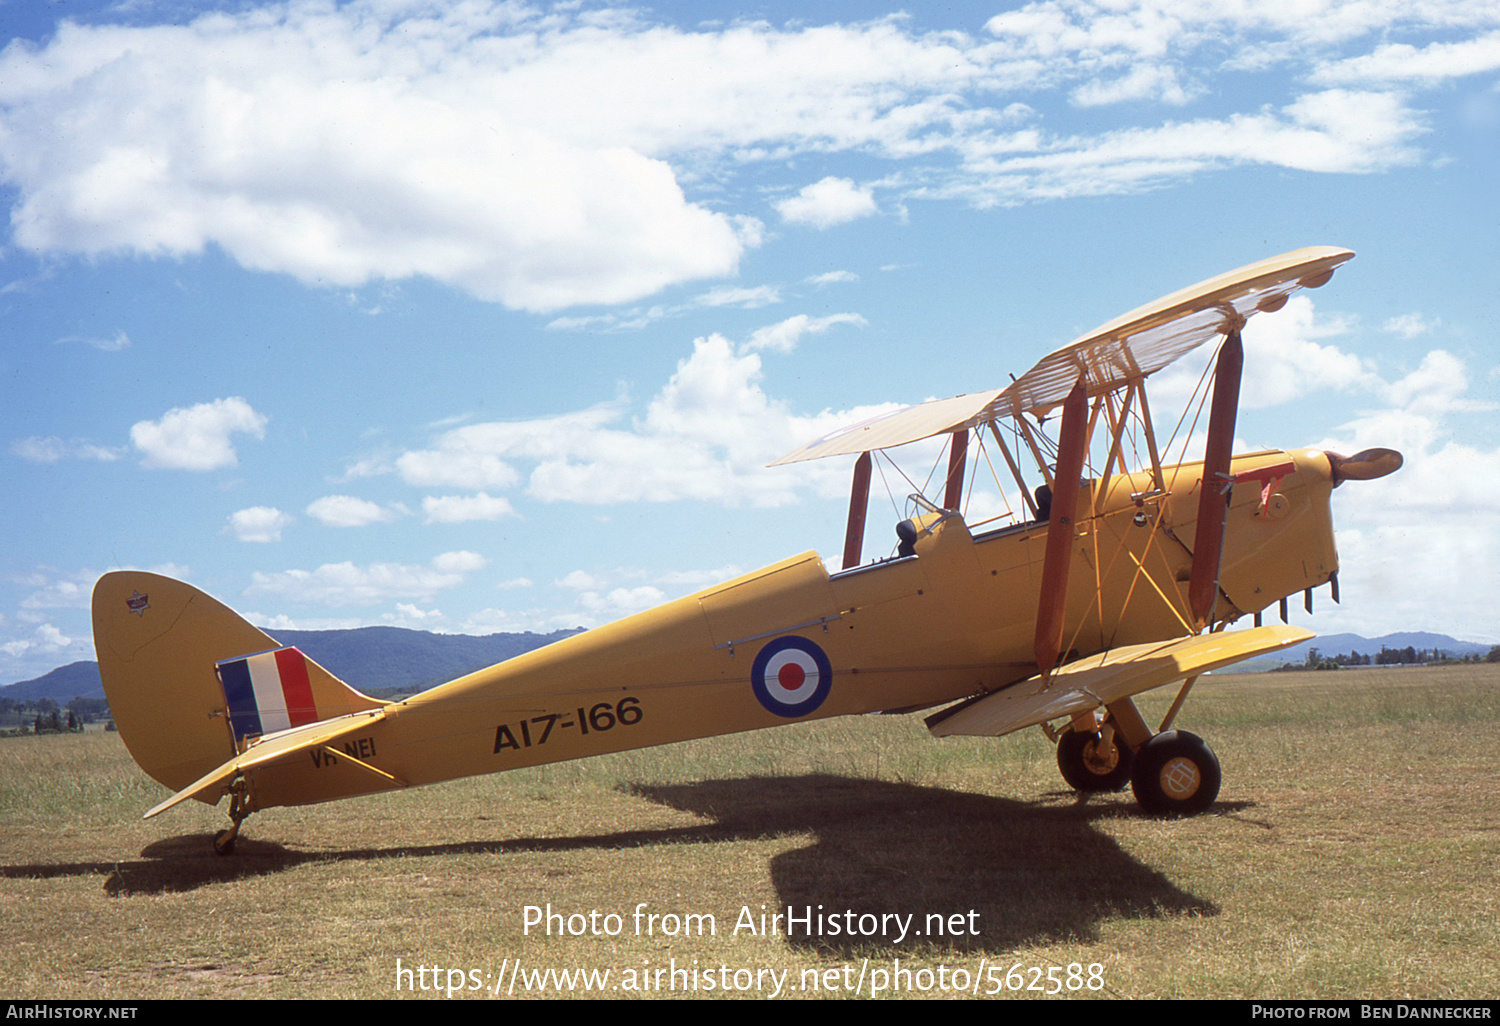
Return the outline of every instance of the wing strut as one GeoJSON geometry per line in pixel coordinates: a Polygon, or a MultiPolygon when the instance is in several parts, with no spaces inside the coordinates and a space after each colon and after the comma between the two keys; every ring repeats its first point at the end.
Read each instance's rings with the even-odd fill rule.
{"type": "Polygon", "coordinates": [[[858,566],[862,560],[862,545],[867,513],[869,490],[871,479],[871,453],[865,452],[860,456],[855,465],[846,531],[842,568],[849,569],[858,566]]]}
{"type": "Polygon", "coordinates": [[[1205,456],[1200,484],[1200,495],[1189,590],[1189,605],[1196,628],[1200,631],[1212,621],[1216,602],[1223,541],[1233,482],[1229,474],[1243,361],[1240,330],[1237,326],[1229,331],[1218,357],[1205,456]]]}
{"type": "Polygon", "coordinates": [[[948,471],[945,490],[944,509],[957,510],[961,509],[967,451],[968,429],[962,429],[951,434],[948,471]]]}
{"type": "Polygon", "coordinates": [[[1084,376],[1080,375],[1075,386],[1064,402],[1058,445],[1058,451],[1037,618],[1034,648],[1040,674],[1045,681],[1057,662],[1061,647],[1069,568],[1075,540],[1075,518],[1085,451],[1087,446],[1088,402],[1084,376]]]}

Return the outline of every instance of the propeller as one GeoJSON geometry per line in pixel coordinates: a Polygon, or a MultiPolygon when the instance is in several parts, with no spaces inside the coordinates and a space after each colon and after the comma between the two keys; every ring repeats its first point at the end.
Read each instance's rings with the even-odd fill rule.
{"type": "Polygon", "coordinates": [[[1348,457],[1329,451],[1325,453],[1330,462],[1333,485],[1337,486],[1346,480],[1374,480],[1391,474],[1403,465],[1403,457],[1398,451],[1386,448],[1370,448],[1348,457]]]}

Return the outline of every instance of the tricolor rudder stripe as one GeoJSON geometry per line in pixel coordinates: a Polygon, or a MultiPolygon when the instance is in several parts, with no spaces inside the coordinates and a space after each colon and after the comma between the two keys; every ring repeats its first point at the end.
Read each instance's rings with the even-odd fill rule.
{"type": "Polygon", "coordinates": [[[781,717],[790,718],[805,716],[820,707],[828,696],[832,683],[832,673],[830,661],[822,649],[809,639],[789,635],[772,640],[761,649],[752,666],[751,681],[755,697],[765,709],[781,717]]]}
{"type": "Polygon", "coordinates": [[[318,721],[319,717],[310,685],[306,659],[296,647],[288,647],[220,662],[215,666],[223,688],[236,741],[242,741],[245,737],[267,734],[318,721]]]}

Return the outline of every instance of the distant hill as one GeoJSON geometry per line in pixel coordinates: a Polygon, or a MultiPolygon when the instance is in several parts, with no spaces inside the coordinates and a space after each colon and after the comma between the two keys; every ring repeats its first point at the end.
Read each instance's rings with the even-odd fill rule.
{"type": "Polygon", "coordinates": [[[294,645],[343,681],[361,690],[423,690],[582,632],[582,627],[545,634],[505,633],[482,636],[432,633],[396,627],[375,626],[346,630],[314,631],[281,630],[273,634],[284,645],[294,645]]]}
{"type": "MultiPolygon", "coordinates": [[[[477,636],[432,633],[396,627],[378,626],[344,630],[310,631],[285,630],[274,632],[278,642],[295,646],[351,686],[376,695],[422,690],[581,632],[582,628],[538,634],[528,632],[477,636]]],[[[1454,657],[1489,653],[1491,644],[1460,641],[1449,636],[1427,632],[1399,632],[1372,639],[1353,634],[1326,635],[1289,648],[1273,657],[1239,664],[1227,672],[1257,672],[1304,661],[1309,647],[1329,656],[1353,652],[1375,656],[1384,648],[1429,651],[1436,649],[1454,657]]],[[[75,697],[103,698],[103,689],[95,661],[80,661],[61,667],[37,678],[0,688],[0,697],[20,701],[50,698],[62,706],[75,697]]]]}
{"type": "MultiPolygon", "coordinates": [[[[294,645],[352,687],[377,695],[422,690],[579,633],[583,628],[556,631],[548,634],[506,633],[483,636],[439,634],[394,627],[369,627],[345,630],[312,631],[278,630],[273,635],[282,645],[294,645]]],[[[76,697],[103,698],[102,684],[96,661],[79,661],[54,670],[42,676],[0,688],[0,697],[20,701],[49,698],[63,705],[76,697]]]]}
{"type": "Polygon", "coordinates": [[[52,699],[62,706],[76,697],[101,699],[105,697],[96,661],[78,661],[53,670],[43,676],[0,688],[0,697],[21,701],[52,699]]]}

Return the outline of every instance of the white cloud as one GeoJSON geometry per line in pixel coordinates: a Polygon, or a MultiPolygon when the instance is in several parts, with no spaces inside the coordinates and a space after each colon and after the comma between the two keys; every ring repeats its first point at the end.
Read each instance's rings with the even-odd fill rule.
{"type": "Polygon", "coordinates": [[[432,448],[407,452],[397,458],[396,465],[406,483],[420,487],[503,488],[518,482],[519,474],[504,458],[513,457],[550,458],[568,451],[571,440],[582,434],[588,434],[619,416],[619,408],[612,406],[602,406],[577,413],[526,422],[494,422],[471,425],[445,433],[432,448]]]}
{"type": "Polygon", "coordinates": [[[429,600],[438,592],[464,583],[465,575],[483,568],[487,561],[476,553],[460,551],[438,555],[428,566],[382,563],[361,567],[349,562],[323,565],[312,571],[295,569],[272,573],[255,572],[245,594],[249,596],[273,596],[292,601],[319,603],[332,606],[349,605],[377,605],[396,599],[429,600]]]}
{"type": "Polygon", "coordinates": [[[422,504],[427,523],[458,523],[476,521],[492,521],[516,514],[509,500],[502,497],[493,497],[484,492],[471,496],[460,496],[424,497],[422,504]]]}
{"type": "Polygon", "coordinates": [[[750,309],[781,302],[780,290],[774,286],[757,286],[753,287],[718,287],[695,298],[695,305],[713,307],[733,306],[750,309]]]}
{"type": "Polygon", "coordinates": [[[110,352],[119,351],[129,347],[131,341],[125,331],[120,330],[111,338],[101,338],[93,336],[67,336],[57,340],[58,344],[79,343],[88,345],[101,351],[110,352]]]}
{"type": "Polygon", "coordinates": [[[1381,44],[1371,53],[1336,61],[1320,67],[1312,76],[1314,81],[1331,84],[1419,81],[1431,84],[1450,79],[1491,72],[1500,67],[1500,32],[1492,32],[1482,36],[1457,42],[1433,43],[1419,47],[1404,43],[1381,44]]]}
{"type": "Polygon", "coordinates": [[[677,317],[705,308],[736,307],[743,309],[754,309],[782,302],[781,287],[774,284],[748,287],[736,286],[721,286],[695,296],[683,303],[667,304],[654,304],[647,307],[634,307],[610,313],[555,318],[545,326],[550,330],[582,330],[604,332],[636,331],[662,319],[677,317]]]}
{"type": "Polygon", "coordinates": [[[616,327],[619,318],[614,315],[602,315],[572,316],[558,317],[548,322],[546,326],[547,330],[608,330],[616,327]]]}
{"type": "Polygon", "coordinates": [[[237,455],[230,441],[231,435],[241,433],[262,439],[267,418],[255,411],[244,398],[232,397],[185,408],[173,408],[158,421],[140,421],[131,428],[131,441],[144,456],[142,466],[153,468],[207,471],[237,465],[237,455]]]}
{"type": "Polygon", "coordinates": [[[61,608],[85,609],[89,608],[93,586],[99,575],[96,571],[86,570],[70,573],[62,573],[49,566],[18,578],[18,583],[34,589],[20,603],[20,609],[33,610],[61,608]]]}
{"type": "MultiPolygon", "coordinates": [[[[692,355],[680,362],[673,376],[648,403],[643,415],[622,426],[627,410],[621,401],[570,414],[530,421],[472,424],[443,434],[428,448],[403,454],[396,462],[412,485],[439,482],[464,487],[502,487],[520,477],[513,463],[530,463],[526,492],[543,502],[563,501],[597,505],[625,502],[710,501],[732,506],[776,506],[792,502],[808,487],[822,494],[841,494],[847,483],[847,467],[823,460],[768,471],[767,462],[844,424],[865,419],[894,406],[866,407],[809,416],[794,414],[784,402],[770,398],[761,387],[762,357],[747,346],[742,352],[720,335],[695,339],[692,355]]],[[[780,336],[788,339],[803,330],[818,330],[815,319],[795,320],[780,336]]],[[[852,323],[854,315],[836,315],[823,324],[852,323]]]]}
{"type": "Polygon", "coordinates": [[[1188,90],[1180,81],[1177,70],[1169,66],[1138,64],[1122,75],[1111,80],[1093,80],[1078,87],[1072,94],[1073,101],[1079,106],[1088,107],[1143,100],[1158,100],[1175,105],[1185,105],[1198,90],[1188,90]]]}
{"type": "Polygon", "coordinates": [[[777,210],[788,223],[807,224],[823,229],[879,213],[871,188],[856,186],[853,180],[829,176],[800,190],[798,194],[776,204],[777,210]]]}
{"type": "Polygon", "coordinates": [[[651,572],[638,568],[619,567],[595,572],[574,570],[554,584],[575,593],[578,604],[574,613],[563,616],[562,620],[592,626],[657,606],[665,602],[735,578],[747,571],[736,564],[709,569],[651,572]]]}
{"type": "Polygon", "coordinates": [[[1453,412],[1475,412],[1493,410],[1493,404],[1462,398],[1468,387],[1467,367],[1462,360],[1443,350],[1433,350],[1426,354],[1417,368],[1389,386],[1388,397],[1392,405],[1416,413],[1427,415],[1438,415],[1453,412]]]}
{"type": "Polygon", "coordinates": [[[1204,3],[1199,0],[1039,0],[992,18],[985,26],[1011,59],[1046,61],[1049,74],[1058,77],[1090,76],[1135,63],[1185,57],[1205,47],[1231,53],[1247,49],[1255,51],[1261,64],[1322,57],[1338,45],[1357,45],[1361,38],[1372,35],[1381,42],[1387,34],[1441,30],[1459,31],[1496,25],[1495,9],[1481,0],[1448,0],[1419,4],[1383,2],[1345,3],[1334,0],[1313,0],[1307,3],[1204,3]]]}
{"type": "MultiPolygon", "coordinates": [[[[1384,407],[1364,413],[1318,445],[1347,455],[1374,446],[1396,448],[1406,458],[1403,467],[1390,477],[1371,482],[1349,481],[1334,492],[1334,514],[1339,533],[1341,591],[1358,599],[1358,608],[1379,611],[1380,622],[1430,623],[1434,610],[1446,610],[1443,631],[1461,639],[1496,639],[1492,609],[1494,581],[1500,580],[1500,538],[1495,511],[1500,505],[1500,448],[1459,440],[1455,430],[1466,414],[1494,409],[1491,405],[1467,397],[1468,371],[1461,359],[1435,349],[1412,371],[1383,389],[1384,407]]],[[[1363,629],[1357,613],[1339,613],[1349,621],[1338,629],[1363,629]]]]}
{"type": "Polygon", "coordinates": [[[394,468],[388,460],[376,456],[360,460],[346,468],[345,472],[336,481],[345,482],[359,478],[378,476],[393,472],[394,468]]]}
{"type": "Polygon", "coordinates": [[[357,628],[368,625],[365,621],[355,617],[292,617],[282,614],[268,615],[255,611],[245,611],[241,615],[249,622],[265,631],[273,633],[282,630],[340,630],[357,628]]]}
{"type": "Polygon", "coordinates": [[[382,621],[391,625],[426,630],[431,630],[446,619],[439,609],[424,610],[414,604],[406,603],[397,603],[394,613],[382,614],[382,621]]]}
{"type": "Polygon", "coordinates": [[[50,654],[64,650],[73,644],[74,639],[65,635],[56,627],[49,623],[43,623],[35,628],[30,638],[17,640],[0,645],[0,650],[13,657],[18,657],[29,652],[43,654],[50,654]]]}
{"type": "Polygon", "coordinates": [[[1260,164],[1318,173],[1364,173],[1412,163],[1420,158],[1412,141],[1425,131],[1421,117],[1396,94],[1333,90],[1301,96],[1281,109],[1132,128],[1050,141],[1030,130],[973,141],[965,146],[965,173],[939,185],[913,192],[917,195],[965,197],[978,206],[1134,192],[1220,168],[1260,164]]]}
{"type": "Polygon", "coordinates": [[[667,594],[656,588],[648,585],[631,588],[617,587],[605,593],[595,592],[584,592],[580,597],[584,608],[593,614],[613,619],[655,607],[665,601],[667,594]]]}
{"type": "Polygon", "coordinates": [[[467,573],[476,571],[483,568],[488,562],[486,558],[479,554],[468,550],[462,550],[441,554],[433,559],[432,564],[434,568],[447,573],[467,573]]]}
{"type": "MultiPolygon", "coordinates": [[[[417,451],[405,453],[397,459],[397,467],[407,484],[425,487],[451,486],[471,488],[492,487],[507,487],[517,480],[518,474],[511,466],[488,453],[459,451],[457,444],[451,444],[446,452],[417,451]]],[[[464,436],[449,435],[450,442],[458,443],[464,436]]]]}
{"type": "Polygon", "coordinates": [[[579,624],[592,626],[658,606],[669,599],[693,589],[683,586],[702,580],[702,584],[717,583],[734,576],[732,572],[706,579],[703,572],[668,573],[655,583],[638,583],[646,574],[639,570],[616,569],[607,573],[594,573],[576,569],[554,584],[576,593],[577,611],[562,618],[579,624]]]}
{"type": "MultiPolygon", "coordinates": [[[[308,283],[345,286],[420,275],[451,283],[477,296],[540,311],[580,302],[625,302],[678,282],[732,273],[753,229],[686,200],[670,165],[607,136],[573,139],[516,99],[530,65],[563,42],[539,22],[515,31],[525,12],[508,5],[474,5],[446,12],[388,12],[381,3],[356,3],[340,8],[300,2],[198,18],[186,24],[134,27],[64,23],[46,47],[12,46],[0,56],[0,100],[8,114],[2,154],[10,179],[23,193],[12,219],[17,243],[36,252],[196,254],[215,243],[247,268],[289,273],[308,283]]],[[[572,37],[598,34],[580,26],[572,37]]]]}
{"type": "Polygon", "coordinates": [[[330,495],[317,499],[305,509],[308,514],[327,526],[340,527],[360,527],[375,523],[392,521],[405,511],[397,507],[383,507],[374,502],[345,495],[330,495]]]}
{"type": "Polygon", "coordinates": [[[464,633],[482,635],[504,632],[524,632],[549,633],[556,630],[576,628],[585,625],[579,615],[573,612],[537,611],[519,611],[494,608],[488,608],[478,611],[465,618],[459,627],[464,633]]]}
{"type": "MultiPolygon", "coordinates": [[[[1241,410],[1259,409],[1291,402],[1321,390],[1378,392],[1386,386],[1361,358],[1322,341],[1348,334],[1353,328],[1347,320],[1336,316],[1318,316],[1310,296],[1294,295],[1279,312],[1252,316],[1243,332],[1244,366],[1240,397],[1241,410]]],[[[1158,420],[1181,409],[1201,380],[1205,367],[1214,359],[1218,346],[1209,343],[1152,377],[1149,395],[1158,420]]]]}
{"type": "Polygon", "coordinates": [[[293,522],[293,518],[273,507],[258,506],[240,510],[230,515],[225,532],[243,542],[267,543],[280,541],[282,531],[293,522]]]}
{"type": "Polygon", "coordinates": [[[574,570],[554,583],[558,586],[580,591],[598,590],[606,586],[602,580],[582,570],[574,570]]]}
{"type": "Polygon", "coordinates": [[[836,324],[850,324],[862,327],[867,325],[866,320],[856,313],[841,313],[813,319],[807,315],[797,315],[777,323],[756,330],[742,349],[747,352],[769,349],[784,353],[791,353],[804,333],[820,334],[836,324]]]}
{"type": "MultiPolygon", "coordinates": [[[[583,303],[625,303],[679,283],[734,274],[743,253],[763,239],[759,221],[687,197],[681,182],[732,182],[739,168],[854,153],[903,165],[881,183],[897,204],[913,196],[959,196],[981,206],[1142,189],[1213,168],[1256,164],[1332,173],[1376,170],[1414,161],[1425,118],[1396,93],[1359,88],[1366,82],[1427,82],[1495,67],[1496,17],[1488,5],[1440,0],[1436,4],[1195,4],[1179,0],[1043,0],[992,18],[984,36],[912,30],[901,16],[846,25],[739,23],[689,30],[651,21],[646,13],[555,7],[547,11],[485,0],[447,7],[361,0],[338,6],[296,1],[161,25],[62,24],[44,45],[17,41],[0,53],[0,164],[18,199],[11,213],[15,244],[40,254],[185,256],[216,245],[244,266],[334,287],[424,276],[518,308],[541,311],[583,303]],[[1246,66],[1291,62],[1333,89],[1172,124],[1145,117],[1093,135],[1052,129],[1042,114],[1050,91],[1089,105],[1129,100],[1180,104],[1202,94],[1226,96],[1224,52],[1246,66]]],[[[831,174],[778,205],[786,220],[824,227],[878,212],[871,188],[831,174]]]]}
{"type": "Polygon", "coordinates": [[[1408,340],[1433,331],[1441,326],[1441,318],[1426,319],[1422,314],[1414,312],[1390,318],[1383,323],[1382,330],[1399,336],[1408,340]]]}
{"type": "Polygon", "coordinates": [[[1323,344],[1320,340],[1349,334],[1350,324],[1340,317],[1316,317],[1312,300],[1303,294],[1292,297],[1283,309],[1273,314],[1253,317],[1244,331],[1245,369],[1241,392],[1241,407],[1252,410],[1290,402],[1321,389],[1346,390],[1357,389],[1368,390],[1379,386],[1380,381],[1363,360],[1332,345],[1323,344]]]}
{"type": "Polygon", "coordinates": [[[809,283],[820,287],[837,283],[851,283],[859,280],[859,274],[845,270],[835,270],[806,278],[809,283]]]}
{"type": "Polygon", "coordinates": [[[750,569],[734,563],[708,570],[671,571],[659,575],[658,583],[668,586],[675,591],[692,592],[725,582],[745,574],[750,569]]]}
{"type": "Polygon", "coordinates": [[[120,457],[122,451],[79,439],[68,441],[52,436],[34,437],[17,440],[9,448],[12,453],[31,462],[42,463],[54,463],[64,459],[89,459],[103,461],[112,461],[120,457]]]}

